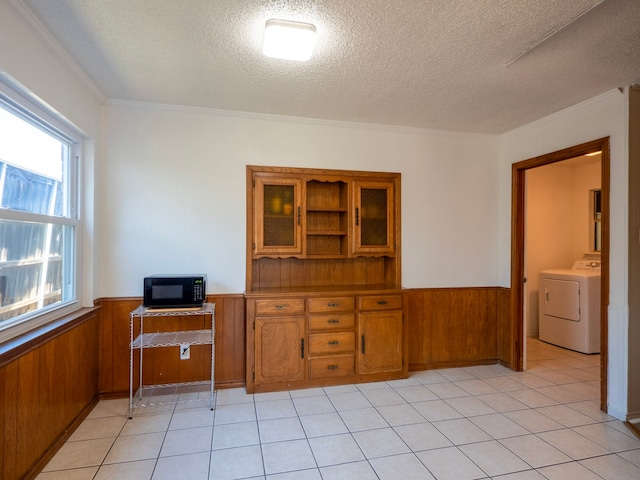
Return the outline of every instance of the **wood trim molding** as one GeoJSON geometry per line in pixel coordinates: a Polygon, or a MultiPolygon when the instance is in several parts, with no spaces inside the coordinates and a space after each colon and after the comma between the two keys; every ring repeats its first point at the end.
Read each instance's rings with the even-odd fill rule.
{"type": "Polygon", "coordinates": [[[511,229],[511,309],[510,339],[511,368],[515,370],[523,370],[523,310],[524,298],[523,291],[525,240],[524,232],[525,216],[525,175],[527,170],[594,152],[601,151],[601,182],[603,218],[602,225],[601,282],[601,409],[606,411],[607,400],[608,329],[610,231],[610,144],[609,137],[605,137],[561,150],[512,164],[512,206],[511,229]]]}
{"type": "Polygon", "coordinates": [[[640,439],[640,428],[637,423],[635,423],[630,421],[626,421],[625,424],[634,434],[634,435],[640,439]]]}

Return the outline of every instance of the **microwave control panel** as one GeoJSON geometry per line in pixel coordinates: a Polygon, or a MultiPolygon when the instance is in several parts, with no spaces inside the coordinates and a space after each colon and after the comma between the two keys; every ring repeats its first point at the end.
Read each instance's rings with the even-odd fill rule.
{"type": "Polygon", "coordinates": [[[204,301],[204,281],[199,279],[194,281],[193,291],[194,301],[204,301]]]}

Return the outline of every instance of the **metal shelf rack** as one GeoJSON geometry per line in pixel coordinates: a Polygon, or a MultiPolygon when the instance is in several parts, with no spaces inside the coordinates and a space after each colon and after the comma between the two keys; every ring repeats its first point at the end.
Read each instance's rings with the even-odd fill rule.
{"type": "Polygon", "coordinates": [[[152,309],[141,306],[130,312],[130,372],[129,419],[132,418],[133,410],[137,407],[151,405],[159,405],[179,402],[175,400],[143,403],[143,391],[151,391],[155,394],[160,394],[180,388],[189,392],[189,387],[195,387],[210,384],[210,393],[209,400],[212,411],[214,406],[215,330],[215,303],[204,303],[202,307],[175,309],[152,309]],[[143,350],[149,348],[157,348],[179,346],[183,344],[196,345],[211,345],[211,381],[183,382],[159,385],[143,385],[143,350]],[[197,315],[211,315],[211,329],[201,330],[144,333],[144,319],[148,317],[165,317],[194,316],[197,315]],[[133,389],[134,365],[134,353],[136,349],[140,351],[139,358],[139,387],[135,394],[133,389]],[[139,321],[139,333],[134,339],[135,323],[139,321]]]}

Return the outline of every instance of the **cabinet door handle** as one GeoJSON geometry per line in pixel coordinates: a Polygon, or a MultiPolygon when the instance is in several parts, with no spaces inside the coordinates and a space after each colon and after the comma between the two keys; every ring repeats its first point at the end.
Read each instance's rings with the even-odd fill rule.
{"type": "Polygon", "coordinates": [[[275,307],[276,310],[281,310],[286,309],[290,306],[287,304],[277,304],[275,307]]]}
{"type": "Polygon", "coordinates": [[[304,339],[301,339],[301,358],[304,359],[304,339]]]}
{"type": "Polygon", "coordinates": [[[365,337],[363,334],[361,337],[361,353],[364,354],[365,354],[365,337]]]}
{"type": "Polygon", "coordinates": [[[355,214],[355,223],[357,227],[359,224],[359,209],[360,208],[356,207],[355,214]]]}
{"type": "Polygon", "coordinates": [[[330,324],[338,324],[341,322],[337,319],[329,319],[328,322],[330,324]]]}
{"type": "Polygon", "coordinates": [[[330,340],[332,341],[328,341],[328,345],[339,345],[339,341],[335,340],[330,340]]]}
{"type": "Polygon", "coordinates": [[[339,368],[339,366],[337,365],[328,365],[327,368],[329,370],[335,370],[339,368]]]}
{"type": "Polygon", "coordinates": [[[327,304],[328,307],[337,307],[341,304],[337,302],[332,302],[327,304]]]}
{"type": "Polygon", "coordinates": [[[384,300],[380,300],[376,303],[379,305],[387,305],[388,303],[388,301],[384,300]]]}
{"type": "Polygon", "coordinates": [[[297,224],[300,225],[301,225],[301,208],[302,207],[298,206],[297,211],[297,224]]]}

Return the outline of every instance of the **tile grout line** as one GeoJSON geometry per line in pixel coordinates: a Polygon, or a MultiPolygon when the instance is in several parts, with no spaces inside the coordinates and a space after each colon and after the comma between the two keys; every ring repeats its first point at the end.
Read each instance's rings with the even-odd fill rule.
{"type": "MultiPolygon", "coordinates": [[[[429,448],[422,450],[413,450],[396,428],[406,425],[426,424],[433,427],[450,442],[452,447],[488,477],[487,472],[460,449],[461,445],[472,445],[487,442],[494,442],[519,459],[533,471],[537,471],[543,468],[567,464],[576,464],[595,474],[595,472],[582,463],[588,460],[613,456],[635,468],[640,467],[620,454],[640,450],[640,448],[634,448],[632,443],[625,449],[614,448],[608,443],[611,434],[613,443],[623,435],[631,441],[635,438],[615,427],[615,418],[605,415],[599,415],[594,409],[594,400],[591,396],[591,388],[594,383],[586,374],[581,376],[585,379],[563,384],[568,378],[574,378],[565,371],[596,371],[599,367],[585,364],[578,368],[577,361],[579,357],[565,356],[573,363],[560,369],[547,367],[539,371],[518,372],[504,371],[493,366],[486,366],[486,368],[464,367],[459,369],[443,369],[440,373],[433,371],[422,376],[423,383],[417,371],[413,380],[414,384],[406,381],[400,382],[380,382],[380,385],[356,384],[344,387],[352,387],[351,391],[332,390],[323,388],[321,395],[312,395],[306,398],[323,398],[332,406],[332,411],[346,428],[346,431],[371,470],[379,477],[373,466],[372,460],[396,456],[405,454],[399,453],[368,458],[357,440],[355,433],[370,431],[371,427],[363,424],[364,430],[353,431],[344,420],[346,413],[370,408],[383,422],[372,430],[387,429],[395,435],[412,456],[416,457],[424,468],[431,473],[429,466],[417,455],[422,452],[435,451],[446,447],[429,448]],[[457,444],[438,428],[437,422],[446,420],[430,420],[416,408],[416,404],[436,401],[441,402],[461,417],[449,420],[465,420],[487,436],[487,440],[477,440],[473,442],[457,444]],[[533,436],[555,450],[572,460],[535,467],[508,446],[507,440],[529,436],[533,436]],[[565,431],[570,432],[608,452],[579,459],[575,459],[543,438],[546,432],[565,431]],[[488,430],[473,420],[478,417],[497,415],[515,424],[527,433],[503,436],[498,429],[488,430]],[[508,415],[516,412],[530,412],[539,415],[559,426],[539,431],[531,431],[532,424],[526,426],[508,415]],[[410,407],[417,416],[412,423],[394,425],[388,412],[382,407],[393,407],[395,406],[410,407]],[[356,393],[367,402],[353,408],[346,403],[338,404],[334,403],[339,397],[334,396],[343,393],[356,393]],[[410,399],[408,390],[400,390],[406,387],[421,387],[435,397],[433,400],[410,399]],[[527,404],[512,394],[516,392],[534,392],[536,397],[543,396],[551,403],[547,405],[547,400],[538,403],[529,397],[527,404]],[[499,408],[499,402],[501,398],[508,402],[507,398],[520,403],[523,408],[507,409],[504,403],[505,409],[499,408]],[[521,384],[518,390],[510,390],[508,382],[502,383],[503,389],[496,386],[501,384],[499,380],[492,382],[488,379],[499,379],[504,378],[521,384]],[[460,390],[461,395],[448,396],[444,390],[453,385],[460,390]],[[538,391],[547,387],[549,393],[553,393],[553,398],[538,391]],[[602,426],[603,430],[598,429],[590,431],[587,429],[575,430],[580,428],[602,426]],[[561,417],[563,409],[567,409],[568,419],[561,417]],[[582,421],[579,416],[575,422],[571,419],[573,414],[583,416],[582,421]],[[489,403],[489,395],[501,395],[489,403]],[[575,391],[565,387],[566,385],[579,386],[575,391]],[[429,386],[443,384],[440,388],[432,390],[429,386]],[[528,383],[534,383],[534,385],[527,385],[520,380],[531,379],[528,383]],[[486,407],[488,413],[479,413],[486,407]],[[491,374],[490,368],[495,369],[495,375],[491,374]],[[566,401],[573,396],[577,399],[566,401]],[[537,383],[550,383],[542,386],[537,383]],[[572,394],[564,394],[565,390],[572,394]],[[587,419],[588,423],[580,423],[587,419]],[[417,418],[423,419],[417,422],[417,418]]],[[[329,437],[337,434],[327,433],[310,437],[303,421],[304,417],[324,414],[322,413],[309,413],[305,415],[295,400],[306,397],[293,395],[287,391],[287,399],[292,405],[294,414],[290,418],[297,418],[302,433],[315,464],[314,470],[320,471],[317,454],[312,448],[313,438],[329,437]]],[[[266,472],[265,454],[261,432],[261,422],[272,418],[259,419],[259,403],[271,401],[268,397],[261,398],[252,395],[251,400],[257,435],[257,444],[260,448],[260,457],[262,464],[262,471],[265,478],[273,474],[266,472]]],[[[213,474],[213,450],[215,434],[220,425],[216,425],[216,412],[219,407],[220,397],[216,394],[214,414],[209,452],[208,473],[210,479],[213,474]]],[[[178,410],[174,407],[166,428],[163,433],[162,441],[153,466],[152,475],[157,473],[161,453],[167,441],[172,422],[178,410]]],[[[118,432],[92,478],[97,478],[106,459],[125,429],[127,421],[118,432]]],[[[239,405],[236,399],[230,396],[228,402],[232,405],[239,405]]],[[[276,416],[272,420],[290,417],[286,415],[282,417],[276,416]]],[[[247,422],[230,421],[230,425],[247,422]]],[[[545,359],[545,362],[552,362],[555,358],[545,359]]],[[[336,465],[350,464],[355,462],[344,462],[336,465]]],[[[518,408],[518,403],[510,405],[518,408]]],[[[239,447],[227,447],[224,449],[231,449],[239,447]]],[[[349,397],[343,397],[345,403],[349,397]]],[[[157,415],[160,411],[149,415],[157,415]]]]}

